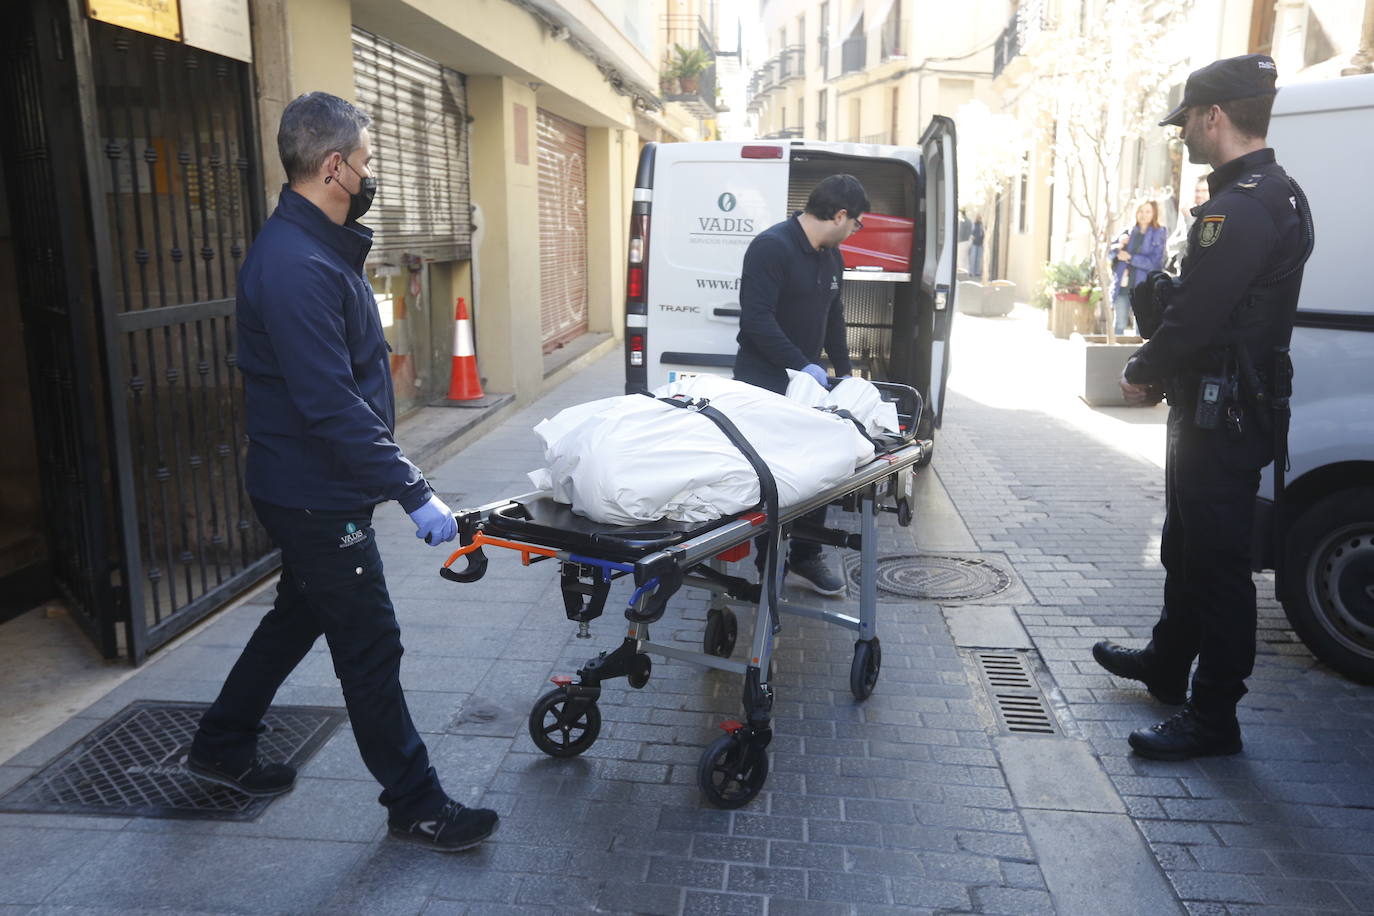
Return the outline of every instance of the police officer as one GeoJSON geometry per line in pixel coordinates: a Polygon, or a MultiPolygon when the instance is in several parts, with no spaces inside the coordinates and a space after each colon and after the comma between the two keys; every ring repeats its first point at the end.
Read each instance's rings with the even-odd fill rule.
{"type": "Polygon", "coordinates": [[[358,222],[370,207],[377,185],[370,168],[369,118],[345,100],[317,91],[293,100],[282,113],[277,145],[289,182],[245,259],[237,285],[238,364],[245,378],[245,426],[249,437],[246,483],[256,514],[281,551],[282,567],[275,605],[262,619],[194,736],[186,767],[197,776],[254,796],[277,795],[293,787],[296,772],[286,764],[261,759],[256,752],[257,726],[281,684],[322,634],[327,640],[362,760],[380,784],[392,835],[445,853],[471,847],[492,833],[498,818],[491,810],[468,808],[446,797],[408,710],[399,677],[402,643],[371,524],[378,503],[396,499],[417,526],[416,536],[436,545],[456,536],[455,517],[394,441],[394,395],[387,347],[372,290],[362,272],[373,232],[358,222]]]}
{"type": "Polygon", "coordinates": [[[1160,125],[1178,125],[1191,162],[1211,164],[1210,199],[1192,210],[1195,217],[1180,277],[1157,330],[1128,362],[1120,384],[1129,403],[1156,403],[1167,393],[1166,513],[1160,553],[1166,573],[1163,610],[1146,649],[1130,650],[1105,641],[1093,646],[1094,659],[1112,674],[1141,681],[1161,703],[1186,705],[1173,718],[1130,734],[1129,743],[1139,756],[1168,760],[1239,753],[1243,746],[1235,708],[1253,668],[1256,645],[1256,596],[1250,562],[1253,510],[1261,469],[1275,458],[1274,390],[1284,369],[1276,367],[1276,348],[1287,348],[1312,228],[1300,190],[1292,183],[1265,142],[1275,89],[1276,69],[1271,57],[1255,54],[1216,61],[1188,76],[1182,103],[1160,125]],[[1189,694],[1188,670],[1197,659],[1189,694]]]}
{"type": "MultiPolygon", "coordinates": [[[[838,246],[862,226],[861,218],[870,205],[861,183],[853,175],[839,174],[820,180],[809,196],[804,211],[770,227],[752,240],[744,256],[740,288],[740,324],[734,378],[782,394],[789,384],[788,369],[805,372],[827,388],[831,381],[819,363],[823,347],[838,376],[852,373],[841,294],[844,265],[838,246]]],[[[787,570],[822,595],[840,595],[845,589],[843,579],[824,562],[820,544],[793,539],[789,551],[787,570]]],[[[824,527],[827,511],[824,506],[805,516],[809,522],[824,527]]],[[[762,574],[766,537],[758,538],[756,562],[762,574]]]]}

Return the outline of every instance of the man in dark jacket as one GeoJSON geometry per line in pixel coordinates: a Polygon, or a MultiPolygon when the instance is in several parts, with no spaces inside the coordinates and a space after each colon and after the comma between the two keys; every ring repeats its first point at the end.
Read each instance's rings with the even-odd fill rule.
{"type": "Polygon", "coordinates": [[[245,485],[261,522],[281,549],[282,567],[275,605],[261,620],[194,738],[186,765],[193,774],[250,795],[271,796],[292,789],[296,772],[284,764],[261,760],[256,753],[256,728],[281,684],[322,634],[327,639],[362,759],[383,788],[379,801],[388,808],[390,834],[443,852],[469,848],[493,833],[498,818],[491,810],[466,808],[446,796],[408,711],[399,677],[402,644],[371,522],[377,504],[396,499],[417,526],[417,536],[436,546],[457,535],[453,515],[394,439],[394,402],[388,350],[371,287],[362,272],[373,232],[358,223],[375,195],[367,117],[344,99],[314,91],[291,101],[282,116],[277,145],[289,182],[240,269],[237,291],[238,364],[244,375],[246,428],[250,438],[245,485]]]}
{"type": "Polygon", "coordinates": [[[1170,720],[1132,733],[1129,743],[1138,755],[1167,760],[1238,753],[1243,747],[1235,709],[1253,668],[1256,650],[1256,594],[1250,567],[1251,527],[1261,469],[1275,458],[1276,433],[1285,430],[1270,406],[1282,387],[1275,349],[1289,344],[1309,241],[1305,201],[1265,144],[1277,73],[1271,58],[1256,54],[1218,61],[1189,75],[1182,104],[1161,123],[1179,125],[1192,162],[1211,164],[1210,200],[1198,207],[1179,283],[1154,335],[1127,363],[1120,386],[1130,403],[1156,403],[1166,391],[1170,405],[1166,462],[1166,512],[1160,552],[1166,574],[1163,611],[1145,650],[1129,650],[1104,641],[1093,647],[1094,658],[1111,673],[1141,681],[1162,703],[1187,705],[1170,720]],[[1189,694],[1189,668],[1197,660],[1189,694]]]}
{"type": "MultiPolygon", "coordinates": [[[[741,318],[734,378],[783,394],[789,383],[788,369],[806,372],[827,388],[830,380],[819,362],[823,347],[838,377],[852,373],[841,296],[844,265],[838,246],[862,226],[861,217],[870,205],[861,183],[851,175],[834,175],[822,180],[811,192],[804,211],[762,232],[750,243],[744,258],[740,289],[741,318]]],[[[819,544],[792,541],[787,568],[820,594],[835,595],[844,592],[844,582],[824,561],[819,544]]],[[[816,524],[825,524],[826,510],[824,506],[807,517],[816,524]]],[[[761,564],[764,538],[758,540],[761,564]]]]}

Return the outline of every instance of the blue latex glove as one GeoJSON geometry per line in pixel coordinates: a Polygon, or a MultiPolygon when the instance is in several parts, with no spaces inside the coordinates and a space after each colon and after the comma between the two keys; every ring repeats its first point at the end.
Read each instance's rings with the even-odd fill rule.
{"type": "Polygon", "coordinates": [[[803,366],[802,371],[809,375],[819,383],[823,388],[829,390],[831,381],[822,367],[814,363],[803,366]]]}
{"type": "Polygon", "coordinates": [[[456,521],[450,508],[436,495],[432,494],[426,503],[409,514],[417,529],[416,537],[423,539],[430,545],[437,545],[453,540],[457,535],[456,521]]]}

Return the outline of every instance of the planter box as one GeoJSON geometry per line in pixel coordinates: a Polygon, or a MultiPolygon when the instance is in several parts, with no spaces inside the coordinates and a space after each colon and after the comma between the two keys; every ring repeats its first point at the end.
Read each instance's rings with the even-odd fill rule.
{"type": "Polygon", "coordinates": [[[968,280],[960,280],[957,284],[956,308],[959,313],[974,316],[979,316],[983,315],[984,288],[982,284],[976,281],[968,280]]]}
{"type": "Polygon", "coordinates": [[[1076,294],[1068,294],[1060,293],[1053,296],[1050,311],[1050,330],[1055,337],[1066,340],[1073,332],[1085,333],[1080,327],[1079,311],[1083,310],[1090,311],[1090,305],[1088,297],[1076,294]]]}
{"type": "Polygon", "coordinates": [[[1119,380],[1126,363],[1143,342],[1141,338],[1128,336],[1118,337],[1116,344],[1108,344],[1104,335],[1092,335],[1083,338],[1083,385],[1081,397],[1088,404],[1095,407],[1112,406],[1129,406],[1122,396],[1119,384],[1119,380]]]}

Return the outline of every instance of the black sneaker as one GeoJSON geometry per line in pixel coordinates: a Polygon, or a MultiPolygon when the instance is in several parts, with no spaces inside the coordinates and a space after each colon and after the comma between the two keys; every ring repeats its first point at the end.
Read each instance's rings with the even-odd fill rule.
{"type": "Polygon", "coordinates": [[[1223,720],[1205,720],[1190,703],[1183,710],[1161,723],[1135,731],[1129,737],[1129,743],[1137,755],[1155,760],[1178,761],[1207,756],[1224,756],[1240,753],[1243,747],[1239,725],[1233,715],[1223,720]]]}
{"type": "Polygon", "coordinates": [[[1128,649],[1105,640],[1095,644],[1092,649],[1093,658],[1102,668],[1117,676],[1143,682],[1149,693],[1161,702],[1170,705],[1183,705],[1187,699],[1188,678],[1186,670],[1173,676],[1160,672],[1146,651],[1128,649]]]}
{"type": "Polygon", "coordinates": [[[826,563],[821,555],[801,562],[789,562],[788,571],[801,579],[813,590],[822,595],[831,596],[842,594],[845,590],[845,583],[826,563]]]}
{"type": "Polygon", "coordinates": [[[450,799],[431,818],[414,820],[408,822],[389,820],[388,824],[390,835],[398,839],[421,844],[435,851],[444,852],[455,852],[472,848],[493,834],[498,827],[499,819],[494,810],[468,808],[450,799]]]}
{"type": "Polygon", "coordinates": [[[237,772],[188,756],[185,763],[187,771],[197,778],[233,789],[241,793],[255,797],[269,797],[286,793],[294,787],[297,770],[285,764],[264,761],[255,757],[246,768],[237,772]]]}

